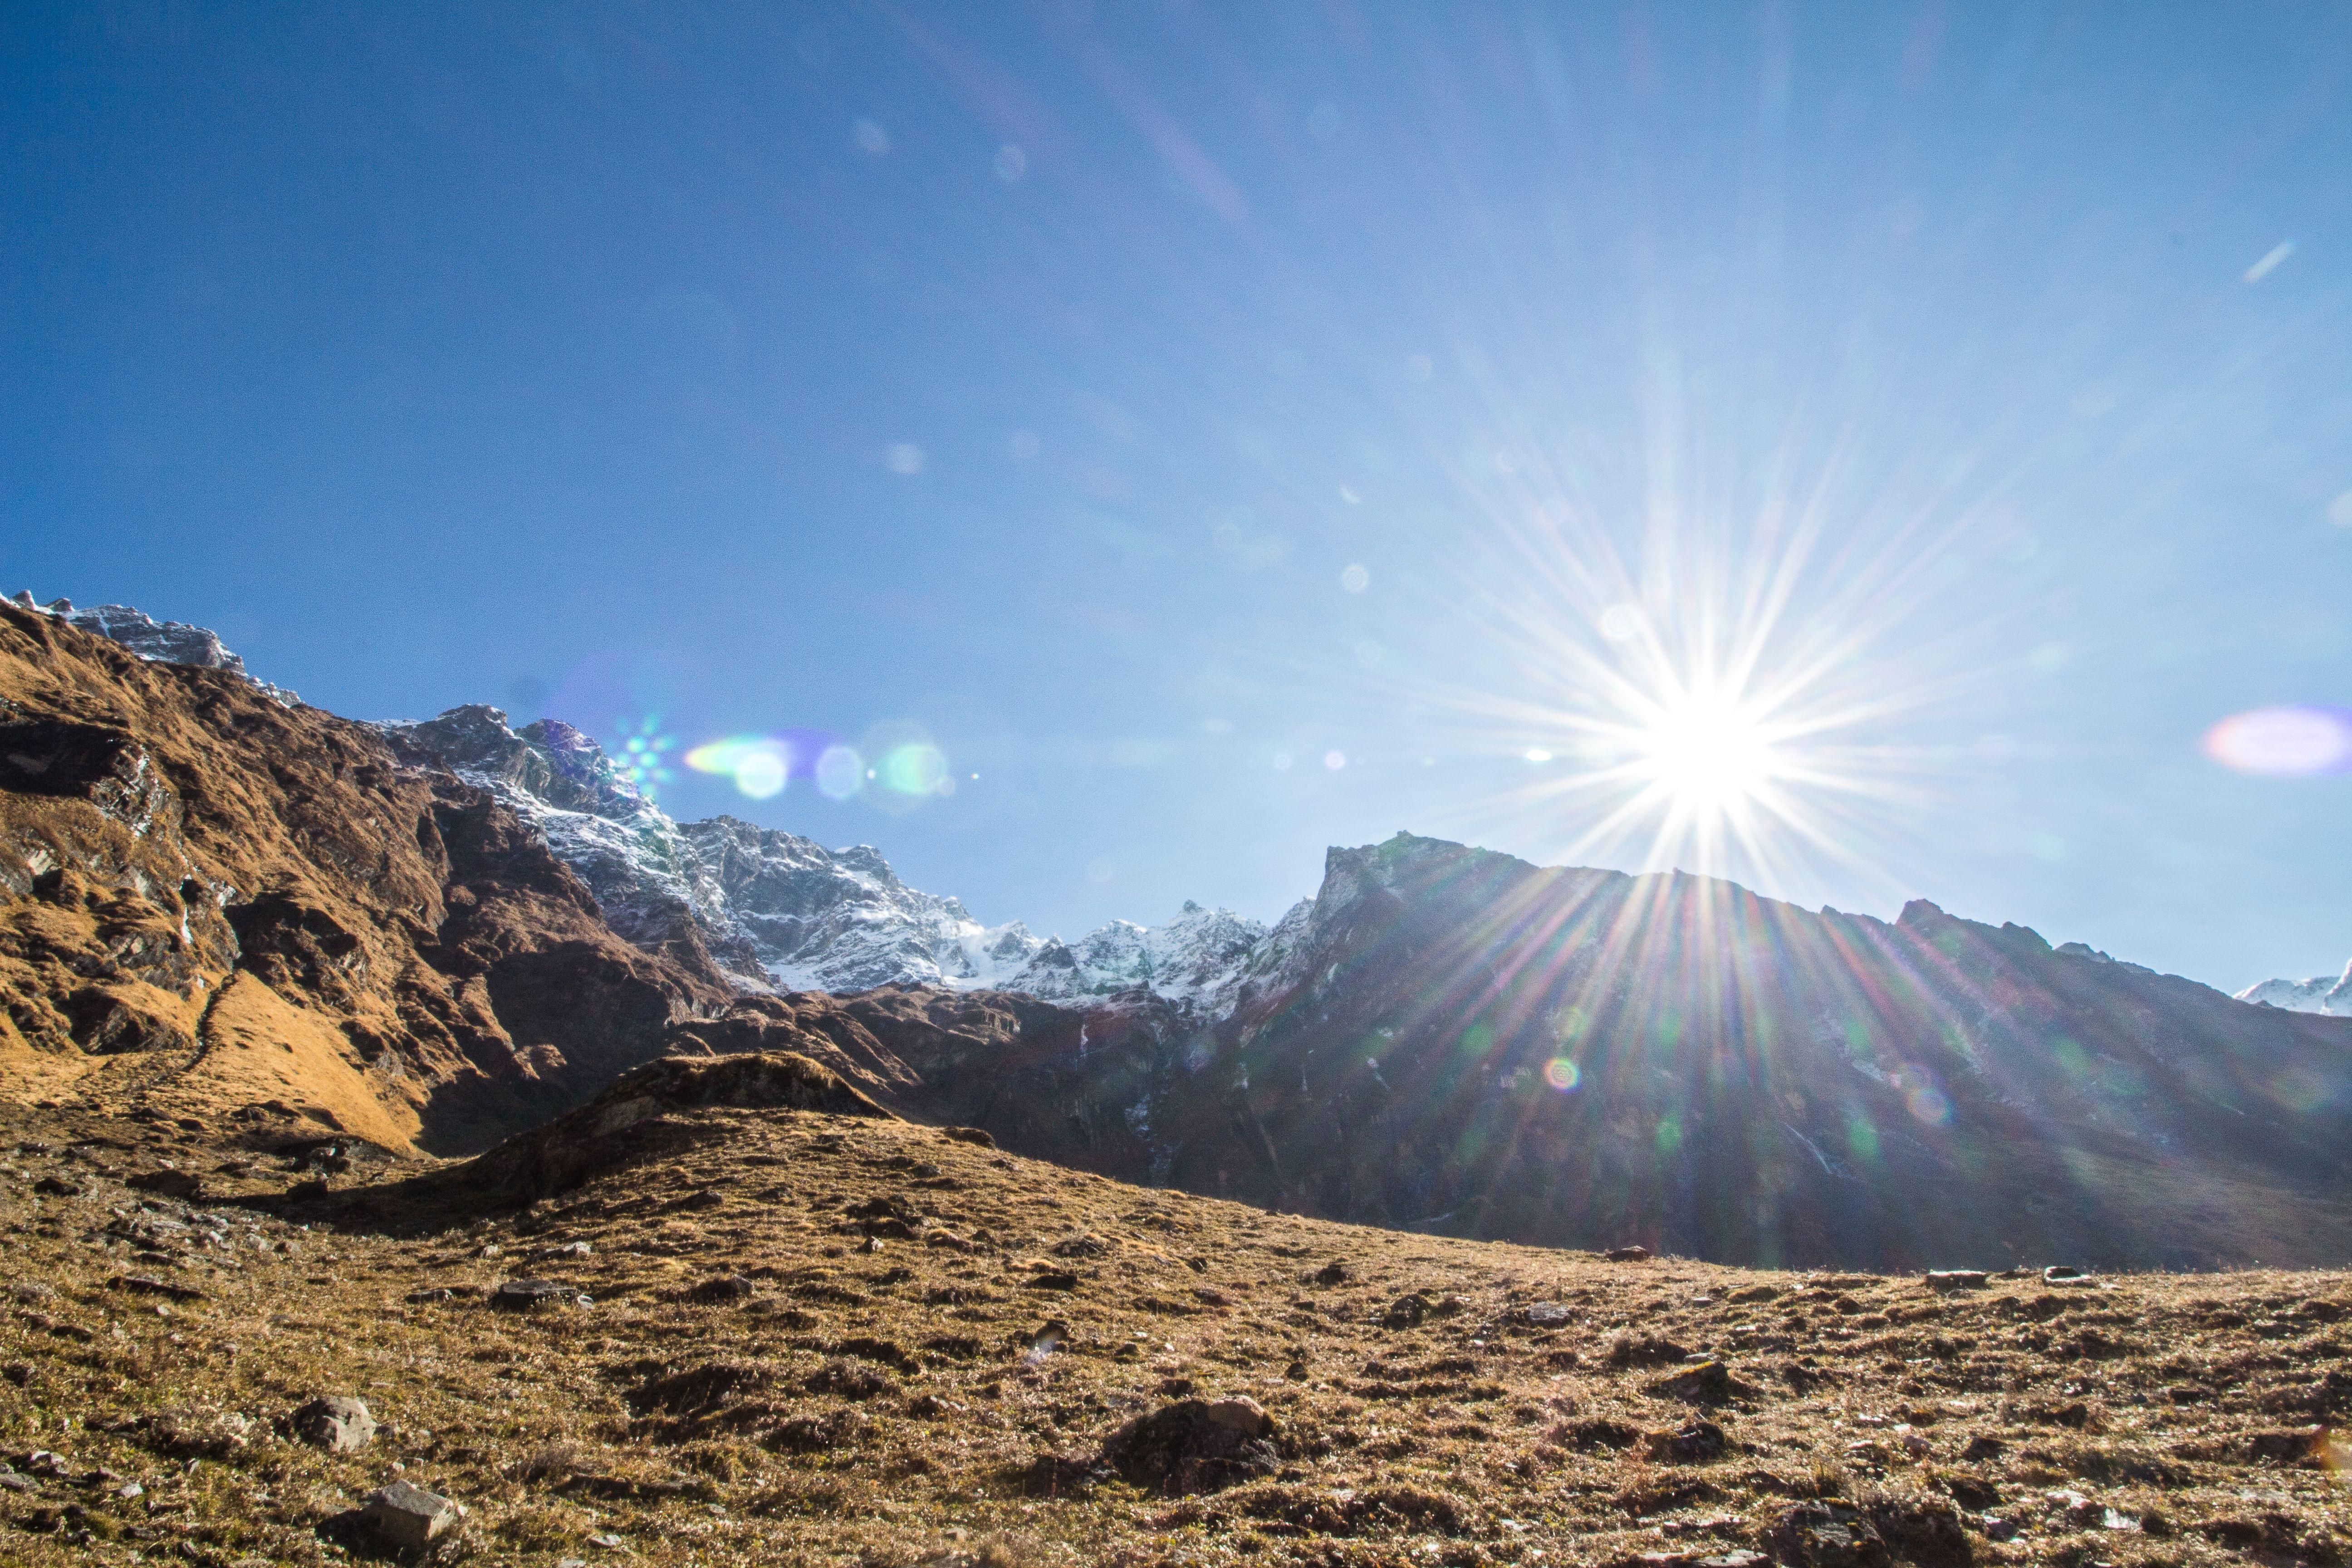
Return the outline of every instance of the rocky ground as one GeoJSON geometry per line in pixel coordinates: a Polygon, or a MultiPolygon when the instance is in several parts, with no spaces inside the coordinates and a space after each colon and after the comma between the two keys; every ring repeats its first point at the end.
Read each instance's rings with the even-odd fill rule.
{"type": "Polygon", "coordinates": [[[0,1139],[0,1215],[12,1251],[0,1342],[0,1561],[36,1563],[325,1562],[1015,1563],[2341,1563],[2352,1539],[2342,1445],[2326,1429],[2352,1408],[2352,1277],[2330,1272],[2098,1278],[1803,1276],[1455,1241],[1316,1222],[1076,1173],[880,1115],[745,1108],[705,1063],[684,1089],[635,1076],[522,1152],[471,1168],[385,1163],[328,1148],[263,1156],[223,1151],[205,1128],[16,1110],[0,1139]],[[463,1508],[428,1545],[398,1547],[364,1500],[398,1480],[418,1525],[443,1498],[463,1508]]]}

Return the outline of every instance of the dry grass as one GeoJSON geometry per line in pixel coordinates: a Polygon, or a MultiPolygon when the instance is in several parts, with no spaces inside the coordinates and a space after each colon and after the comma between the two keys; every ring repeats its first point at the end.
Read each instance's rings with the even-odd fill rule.
{"type": "MultiPolygon", "coordinates": [[[[436,1561],[1051,1565],[1254,1562],[1372,1565],[1699,1561],[1741,1549],[1802,1556],[1775,1523],[1811,1499],[1851,1506],[1908,1563],[2339,1563],[2352,1542],[2352,1498],[2308,1430],[2352,1409],[2352,1280],[2340,1273],[2138,1276],[2055,1289],[2032,1278],[1939,1294],[1915,1279],[1773,1275],[1674,1260],[1636,1262],[1343,1227],[1079,1175],[895,1123],[718,1110],[674,1159],[609,1173],[538,1209],[404,1238],[301,1230],[226,1204],[189,1207],[121,1185],[167,1152],[151,1129],[28,1121],[0,1143],[14,1291],[0,1298],[0,1447],[33,1489],[0,1491],[0,1562],[331,1563],[387,1556],[337,1518],[397,1467],[472,1510],[436,1561]],[[1104,1441],[1125,1424],[1187,1397],[1252,1396],[1277,1423],[1272,1459],[1222,1490],[1176,1496],[1107,1468],[1104,1441]],[[289,1439],[276,1423],[314,1394],[362,1396],[385,1429],[359,1455],[328,1456],[289,1439]],[[551,1278],[593,1296],[593,1306],[498,1311],[478,1292],[512,1277],[551,1278]],[[202,1294],[184,1301],[108,1284],[133,1273],[202,1294]],[[35,1183],[58,1174],[92,1184],[86,1196],[36,1195],[35,1183]],[[54,1450],[62,1476],[33,1473],[33,1450],[54,1450]]],[[[291,1172],[210,1178],[232,1194],[284,1185],[291,1172]]]]}

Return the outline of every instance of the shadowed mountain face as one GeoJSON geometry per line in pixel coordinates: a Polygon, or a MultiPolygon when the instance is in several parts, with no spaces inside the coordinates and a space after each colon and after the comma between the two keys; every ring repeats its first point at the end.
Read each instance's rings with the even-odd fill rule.
{"type": "Polygon", "coordinates": [[[1333,1218],[1535,1243],[1650,1247],[1731,1261],[1886,1268],[2071,1260],[2110,1267],[2339,1261],[2352,1251],[2352,1022],[2248,1006],[2201,985],[1912,904],[1896,923],[1793,908],[1707,879],[1538,868],[1500,855],[1402,835],[1381,846],[1332,852],[1319,896],[1278,933],[1284,946],[1229,1016],[1210,1025],[1141,991],[1076,1011],[1021,997],[890,987],[852,997],[757,999],[718,1024],[678,1026],[688,1049],[804,1049],[899,1115],[985,1127],[1009,1148],[1086,1170],[1333,1218]]]}
{"type": "Polygon", "coordinates": [[[1895,1264],[2062,1258],[2146,1266],[2345,1257],[2352,1248],[2352,1024],[2248,1006],[2197,984],[2048,945],[2030,930],[1979,926],[1914,902],[1896,922],[1801,910],[1710,879],[1534,868],[1504,856],[1402,836],[1368,849],[1334,850],[1303,942],[1278,975],[1219,1029],[1214,1056],[1156,1120],[1178,1140],[1169,1173],[1175,1184],[1342,1217],[1537,1242],[1636,1242],[1725,1260],[1895,1264]]]}

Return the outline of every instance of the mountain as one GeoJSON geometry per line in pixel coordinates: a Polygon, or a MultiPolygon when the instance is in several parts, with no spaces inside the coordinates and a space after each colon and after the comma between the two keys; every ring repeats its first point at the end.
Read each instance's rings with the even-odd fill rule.
{"type": "MultiPolygon", "coordinates": [[[[1265,927],[1237,914],[1189,903],[1163,928],[1115,921],[1070,943],[1034,936],[1019,921],[986,928],[957,900],[907,888],[871,845],[829,850],[811,840],[724,816],[679,825],[614,767],[593,737],[561,721],[542,720],[516,731],[495,707],[465,704],[428,721],[376,726],[412,763],[441,763],[514,812],[586,881],[614,931],[646,952],[714,963],[744,988],[845,992],[903,984],[1010,990],[1068,1001],[1141,987],[1213,1015],[1228,1006],[1265,927]]],[[[79,609],[64,599],[39,607],[25,591],[13,601],[114,641],[147,660],[226,671],[289,707],[299,704],[297,694],[256,679],[214,632],[115,604],[79,609]]]]}
{"type": "Polygon", "coordinates": [[[2294,1011],[2352,1018],[2352,963],[2348,963],[2340,975],[2323,975],[2298,982],[2281,979],[2265,980],[2235,994],[2239,1001],[2294,1011]]]}
{"type": "Polygon", "coordinates": [[[792,1053],[817,1062],[891,1115],[986,1130],[1009,1149],[1098,1174],[1329,1218],[1554,1246],[1643,1246],[1727,1261],[1882,1267],[2065,1258],[2118,1268],[2343,1260],[2352,1245],[2352,1020],[2256,1005],[2014,926],[1983,926],[1916,901],[1895,922],[1790,906],[1713,879],[1550,867],[1412,835],[1328,854],[1321,887],[1269,931],[1194,906],[1161,931],[1116,925],[1072,947],[976,925],[955,902],[907,889],[869,848],[837,851],[723,818],[680,826],[635,794],[584,736],[550,721],[516,732],[487,708],[414,725],[363,725],[271,698],[230,668],[148,661],[55,614],[6,605],[0,623],[0,1085],[16,1099],[192,1125],[256,1148],[352,1133],[390,1148],[469,1153],[586,1101],[620,1073],[661,1057],[792,1053]],[[891,978],[925,963],[950,984],[887,981],[843,995],[775,988],[798,977],[891,978]]]}
{"type": "Polygon", "coordinates": [[[835,1004],[857,1026],[810,1048],[898,1114],[987,1127],[1013,1148],[1085,1169],[1328,1218],[1552,1245],[1643,1245],[1720,1260],[1882,1267],[2061,1257],[2145,1268],[2352,1256],[2352,1022],[2243,1005],[2209,987],[1910,903],[1897,921],[1796,908],[1710,879],[1534,867],[1500,854],[1402,834],[1381,845],[1330,851],[1321,889],[1260,946],[1230,1014],[1208,1021],[1142,995],[1082,1017],[981,995],[887,990],[835,1004]]]}
{"type": "Polygon", "coordinates": [[[562,1110],[650,1054],[672,1022],[724,1010],[737,989],[689,940],[652,954],[615,935],[583,880],[491,794],[404,755],[382,731],[268,693],[227,661],[203,666],[144,658],[58,612],[0,604],[0,1077],[15,1097],[190,1121],[258,1145],[352,1134],[389,1148],[474,1149],[562,1110]]]}
{"type": "Polygon", "coordinates": [[[872,846],[828,849],[806,838],[723,816],[679,825],[616,770],[591,736],[551,719],[513,731],[499,710],[471,704],[426,721],[382,726],[419,758],[436,759],[530,822],[591,887],[616,931],[654,952],[695,941],[740,984],[755,990],[849,992],[893,984],[1014,991],[1067,1001],[1140,987],[1212,1015],[1229,1005],[1266,928],[1234,913],[1188,903],[1165,928],[1114,921],[1071,943],[1034,936],[1019,921],[983,927],[959,900],[907,888],[872,846]]]}

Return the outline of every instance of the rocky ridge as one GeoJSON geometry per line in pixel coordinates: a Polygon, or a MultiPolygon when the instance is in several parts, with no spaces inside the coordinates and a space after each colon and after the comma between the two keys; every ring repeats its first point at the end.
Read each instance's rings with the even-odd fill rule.
{"type": "Polygon", "coordinates": [[[1020,921],[984,927],[958,900],[908,889],[871,845],[828,849],[812,840],[725,816],[680,825],[619,773],[592,737],[559,721],[542,720],[515,731],[498,709],[468,704],[425,721],[385,724],[384,731],[488,791],[544,836],[551,847],[587,880],[616,930],[649,951],[662,952],[691,932],[731,975],[753,990],[851,992],[888,984],[921,984],[1075,1000],[1139,988],[1213,1016],[1228,1009],[1267,933],[1257,921],[1190,902],[1163,928],[1115,921],[1072,943],[1035,936],[1020,921]]]}
{"type": "Polygon", "coordinates": [[[299,694],[250,675],[241,657],[227,649],[216,634],[206,628],[181,622],[161,622],[133,606],[111,604],[79,609],[64,597],[44,605],[37,605],[29,590],[20,590],[11,601],[21,608],[54,616],[131,649],[143,659],[224,670],[250,681],[257,689],[286,706],[299,705],[299,694]]]}

